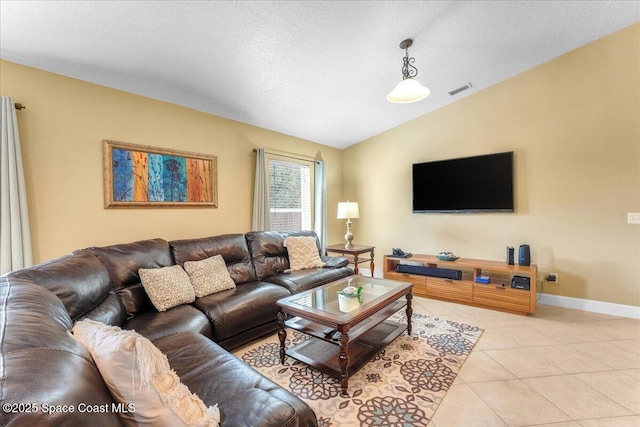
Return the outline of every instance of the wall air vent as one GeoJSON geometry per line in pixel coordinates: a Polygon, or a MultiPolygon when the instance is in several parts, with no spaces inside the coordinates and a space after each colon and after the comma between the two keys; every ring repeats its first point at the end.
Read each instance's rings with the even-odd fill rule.
{"type": "Polygon", "coordinates": [[[448,92],[450,96],[453,96],[472,87],[472,85],[469,81],[466,85],[460,87],[448,92]]]}

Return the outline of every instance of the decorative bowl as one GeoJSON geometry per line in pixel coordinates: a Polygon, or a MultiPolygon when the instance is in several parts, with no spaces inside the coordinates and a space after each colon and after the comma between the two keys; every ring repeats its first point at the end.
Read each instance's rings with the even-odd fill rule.
{"type": "Polygon", "coordinates": [[[455,261],[460,258],[453,253],[451,252],[439,252],[436,256],[439,260],[446,261],[455,261]]]}

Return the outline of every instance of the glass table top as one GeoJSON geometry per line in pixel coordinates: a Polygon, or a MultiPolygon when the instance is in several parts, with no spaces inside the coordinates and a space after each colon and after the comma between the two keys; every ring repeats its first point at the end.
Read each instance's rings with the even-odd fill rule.
{"type": "Polygon", "coordinates": [[[291,305],[298,305],[319,310],[338,315],[348,313],[359,308],[365,308],[369,304],[382,297],[399,289],[403,289],[407,287],[407,283],[389,280],[373,278],[361,276],[353,276],[326,286],[322,286],[318,288],[303,292],[287,299],[291,305]],[[350,297],[338,294],[348,286],[352,286],[356,288],[363,287],[359,297],[350,297]]]}

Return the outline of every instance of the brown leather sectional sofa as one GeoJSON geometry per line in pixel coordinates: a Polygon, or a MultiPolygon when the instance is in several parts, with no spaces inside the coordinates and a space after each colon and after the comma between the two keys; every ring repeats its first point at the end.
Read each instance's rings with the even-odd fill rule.
{"type": "Polygon", "coordinates": [[[287,235],[316,235],[311,232],[286,233],[268,232],[252,232],[166,242],[163,238],[103,247],[90,247],[30,268],[9,273],[0,278],[0,393],[2,425],[17,426],[29,425],[52,426],[72,425],[111,426],[122,425],[110,394],[89,354],[73,337],[70,331],[75,321],[87,318],[134,330],[150,339],[168,358],[170,364],[185,384],[209,406],[217,403],[221,413],[221,426],[317,426],[316,415],[303,401],[250,368],[227,351],[277,329],[277,299],[353,274],[344,258],[323,257],[328,266],[322,268],[284,273],[289,266],[284,240],[287,235]],[[142,287],[138,274],[139,268],[157,268],[206,258],[219,254],[223,257],[237,288],[196,299],[192,304],[175,307],[164,312],[156,311],[142,287]]]}

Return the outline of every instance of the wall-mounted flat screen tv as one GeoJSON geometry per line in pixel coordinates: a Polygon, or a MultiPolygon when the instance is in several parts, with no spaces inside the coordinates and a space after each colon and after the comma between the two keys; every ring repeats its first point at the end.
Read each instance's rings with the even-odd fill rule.
{"type": "Polygon", "coordinates": [[[500,153],[419,163],[413,164],[412,182],[413,188],[413,213],[459,213],[482,212],[514,212],[514,181],[513,152],[500,153]]]}

